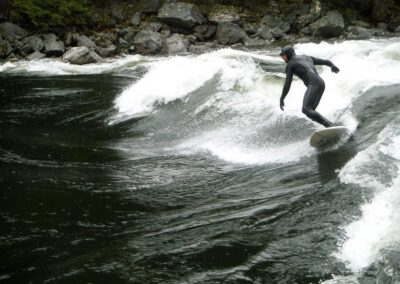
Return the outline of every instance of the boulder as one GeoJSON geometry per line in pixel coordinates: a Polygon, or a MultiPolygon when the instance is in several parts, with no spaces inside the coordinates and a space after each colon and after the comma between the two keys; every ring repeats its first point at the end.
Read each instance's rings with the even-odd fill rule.
{"type": "Polygon", "coordinates": [[[135,26],[139,26],[141,22],[141,14],[138,12],[134,14],[131,18],[130,23],[135,26]]]}
{"type": "Polygon", "coordinates": [[[321,16],[322,7],[320,1],[316,0],[313,0],[311,4],[308,8],[306,13],[301,14],[296,20],[296,23],[297,27],[301,28],[306,26],[320,18],[321,16]]]}
{"type": "Polygon", "coordinates": [[[342,34],[344,27],[344,20],[342,16],[339,12],[335,11],[330,11],[327,15],[318,20],[310,25],[310,27],[314,36],[318,36],[323,38],[327,38],[338,37],[342,34]]]}
{"type": "Polygon", "coordinates": [[[174,34],[168,38],[167,39],[165,43],[165,47],[164,48],[166,53],[170,55],[185,53],[187,52],[189,44],[189,41],[179,34],[174,34]]]}
{"type": "Polygon", "coordinates": [[[256,35],[257,36],[262,39],[267,40],[272,40],[274,37],[271,32],[271,30],[268,26],[264,25],[263,25],[257,30],[256,35]]]}
{"type": "Polygon", "coordinates": [[[66,62],[73,64],[80,65],[99,62],[102,58],[96,53],[92,51],[90,51],[87,47],[83,46],[79,47],[74,47],[67,51],[63,56],[63,61],[66,62]]]}
{"type": "Polygon", "coordinates": [[[113,19],[117,22],[121,22],[125,20],[124,9],[121,4],[113,3],[115,4],[111,5],[111,15],[113,19]]]}
{"type": "Polygon", "coordinates": [[[134,44],[138,52],[142,54],[154,54],[159,52],[162,48],[163,44],[163,40],[161,34],[152,30],[148,28],[145,28],[137,33],[134,39],[134,44]]]}
{"type": "Polygon", "coordinates": [[[0,58],[7,58],[13,51],[13,50],[9,42],[1,37],[0,38],[0,58]]]}
{"type": "Polygon", "coordinates": [[[21,51],[22,51],[26,54],[29,54],[36,51],[40,52],[41,51],[44,49],[44,43],[41,38],[40,38],[37,36],[31,36],[27,37],[22,40],[22,44],[21,51]]]}
{"type": "Polygon", "coordinates": [[[248,38],[244,41],[244,45],[247,47],[251,47],[249,48],[256,47],[260,47],[268,45],[270,42],[267,40],[265,40],[257,38],[248,38]]]}
{"type": "Polygon", "coordinates": [[[44,52],[48,57],[55,56],[57,57],[62,55],[65,51],[64,43],[54,34],[50,33],[52,34],[46,34],[44,37],[44,52]]]}
{"type": "Polygon", "coordinates": [[[95,43],[88,37],[84,35],[78,35],[76,38],[76,45],[79,47],[85,46],[86,47],[90,50],[92,51],[96,50],[97,47],[95,43]]]}
{"type": "Polygon", "coordinates": [[[118,46],[121,48],[128,48],[130,45],[127,41],[122,38],[119,38],[118,41],[118,46]]]}
{"type": "Polygon", "coordinates": [[[212,6],[212,10],[210,12],[208,16],[208,20],[211,22],[215,23],[226,22],[236,22],[236,23],[240,20],[239,9],[237,6],[233,6],[221,5],[217,4],[212,6]]]}
{"type": "Polygon", "coordinates": [[[142,13],[149,14],[157,14],[160,8],[161,8],[162,2],[161,0],[143,0],[141,4],[141,9],[142,13]]]}
{"type": "Polygon", "coordinates": [[[365,39],[369,38],[373,35],[373,31],[369,29],[363,27],[355,26],[348,26],[346,30],[346,37],[349,39],[365,39]]]}
{"type": "Polygon", "coordinates": [[[291,26],[290,25],[288,22],[283,21],[275,16],[271,15],[267,15],[263,17],[261,21],[261,26],[263,26],[266,28],[272,29],[276,28],[280,28],[281,31],[285,33],[289,31],[291,26]]]}
{"type": "Polygon", "coordinates": [[[176,2],[178,3],[165,3],[159,11],[158,16],[159,19],[172,26],[184,29],[190,29],[197,25],[200,25],[206,22],[206,20],[198,7],[195,4],[176,2]]]}
{"type": "Polygon", "coordinates": [[[9,22],[5,22],[5,23],[0,24],[0,36],[4,39],[11,43],[13,43],[27,36],[29,33],[25,30],[14,24],[9,22]]]}
{"type": "Polygon", "coordinates": [[[38,51],[36,51],[32,53],[26,58],[29,60],[38,60],[42,59],[46,57],[46,55],[38,51]]]}
{"type": "Polygon", "coordinates": [[[104,58],[113,56],[117,51],[117,47],[115,45],[111,45],[105,48],[99,47],[98,47],[96,51],[100,56],[104,58]]]}
{"type": "Polygon", "coordinates": [[[234,23],[228,22],[224,22],[218,24],[216,35],[216,38],[218,42],[224,45],[231,45],[239,42],[243,42],[247,37],[247,35],[245,31],[238,25],[234,23]]]}
{"type": "Polygon", "coordinates": [[[206,40],[210,38],[216,33],[217,27],[214,25],[200,25],[198,26],[197,26],[193,29],[194,33],[194,34],[198,40],[202,40],[200,41],[206,40]]]}

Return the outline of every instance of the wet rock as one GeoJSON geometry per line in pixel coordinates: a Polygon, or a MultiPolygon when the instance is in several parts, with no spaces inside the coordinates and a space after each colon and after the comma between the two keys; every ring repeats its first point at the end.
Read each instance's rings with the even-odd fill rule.
{"type": "Polygon", "coordinates": [[[119,38],[118,41],[118,46],[121,48],[126,48],[130,46],[130,45],[127,41],[122,38],[119,38]]]}
{"type": "Polygon", "coordinates": [[[345,25],[344,24],[344,20],[342,16],[339,12],[335,11],[330,11],[327,15],[318,20],[310,25],[310,27],[312,31],[314,36],[325,38],[339,37],[342,33],[345,25]]]}
{"type": "Polygon", "coordinates": [[[366,39],[372,36],[373,35],[373,31],[369,29],[363,27],[355,26],[348,26],[346,30],[346,38],[351,39],[366,39]]]}
{"type": "Polygon", "coordinates": [[[111,45],[107,47],[99,47],[96,49],[96,53],[101,57],[104,58],[111,57],[117,53],[118,49],[113,43],[112,45],[111,45]]]}
{"type": "Polygon", "coordinates": [[[275,39],[279,40],[282,39],[285,35],[285,33],[278,27],[274,27],[276,28],[271,29],[271,33],[275,39]]]}
{"type": "Polygon", "coordinates": [[[45,44],[44,52],[48,57],[55,56],[57,57],[63,55],[63,54],[65,51],[64,43],[54,34],[50,33],[51,34],[46,34],[44,37],[44,46],[45,44]]]}
{"type": "Polygon", "coordinates": [[[189,44],[189,40],[185,39],[183,35],[177,34],[173,34],[173,35],[166,39],[165,46],[165,52],[170,55],[186,53],[188,49],[189,44]]]}
{"type": "Polygon", "coordinates": [[[158,18],[169,25],[185,29],[190,29],[197,25],[200,25],[206,22],[206,20],[197,6],[193,4],[177,2],[178,3],[165,3],[160,9],[158,14],[158,18]]]}
{"type": "Polygon", "coordinates": [[[163,44],[163,40],[161,34],[152,30],[148,28],[145,28],[137,33],[134,39],[134,44],[138,52],[142,54],[154,54],[159,52],[162,48],[163,44]]]}
{"type": "Polygon", "coordinates": [[[205,42],[207,43],[198,43],[189,47],[189,52],[197,54],[200,54],[210,52],[217,48],[217,46],[215,43],[209,42],[205,42]]]}
{"type": "Polygon", "coordinates": [[[44,48],[44,43],[42,39],[37,36],[31,36],[27,37],[22,40],[22,44],[21,51],[25,53],[25,54],[29,54],[36,51],[42,51],[44,48]]]}
{"type": "Polygon", "coordinates": [[[96,50],[96,51],[101,57],[105,58],[110,57],[116,54],[117,50],[117,47],[115,45],[111,45],[105,48],[99,47],[96,50]]]}
{"type": "Polygon", "coordinates": [[[83,46],[79,47],[74,47],[69,50],[65,53],[63,57],[63,61],[66,62],[73,64],[80,65],[99,62],[102,58],[96,53],[92,51],[90,51],[87,47],[83,46]]]}
{"type": "Polygon", "coordinates": [[[7,58],[13,51],[13,50],[9,42],[1,37],[0,38],[0,58],[7,58]]]}
{"type": "Polygon", "coordinates": [[[141,14],[138,12],[134,14],[131,18],[130,23],[135,26],[139,26],[141,22],[141,14]]]}
{"type": "Polygon", "coordinates": [[[262,26],[268,29],[268,28],[271,29],[278,28],[283,32],[285,33],[289,31],[290,29],[290,24],[287,22],[283,21],[275,16],[271,15],[267,15],[262,18],[261,23],[262,26]]]}
{"type": "Polygon", "coordinates": [[[29,33],[25,30],[14,24],[10,22],[6,22],[1,24],[0,25],[0,36],[4,39],[11,43],[13,43],[27,36],[29,33]]]}
{"type": "Polygon", "coordinates": [[[38,51],[36,51],[32,53],[26,58],[29,60],[38,60],[42,59],[46,57],[46,55],[38,51]]]}
{"type": "Polygon", "coordinates": [[[162,4],[161,0],[143,0],[141,3],[142,10],[141,8],[142,13],[149,14],[157,14],[162,4]]]}
{"type": "Polygon", "coordinates": [[[245,31],[238,25],[234,23],[228,22],[224,22],[218,24],[216,35],[216,38],[219,43],[226,45],[231,45],[239,42],[243,42],[247,37],[247,35],[245,31]]]}
{"type": "Polygon", "coordinates": [[[265,46],[271,43],[269,42],[271,41],[261,39],[259,38],[247,38],[246,40],[245,38],[244,45],[247,47],[260,47],[265,46]]]}
{"type": "Polygon", "coordinates": [[[115,4],[111,5],[111,15],[113,19],[115,19],[116,22],[121,22],[125,20],[124,9],[121,4],[115,4]]]}
{"type": "Polygon", "coordinates": [[[208,16],[208,20],[211,22],[215,23],[228,22],[234,22],[238,23],[240,19],[239,11],[239,7],[235,6],[232,6],[222,5],[217,4],[212,6],[212,10],[210,12],[208,16]]]}
{"type": "Polygon", "coordinates": [[[97,47],[95,43],[88,37],[84,35],[80,35],[76,37],[76,45],[79,47],[85,46],[86,47],[90,50],[95,51],[97,47]]]}

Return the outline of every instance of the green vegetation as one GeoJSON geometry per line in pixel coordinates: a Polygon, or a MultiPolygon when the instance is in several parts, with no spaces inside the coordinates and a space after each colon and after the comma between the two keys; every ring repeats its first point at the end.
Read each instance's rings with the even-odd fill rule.
{"type": "Polygon", "coordinates": [[[46,29],[50,27],[62,27],[74,25],[85,25],[88,20],[88,16],[90,9],[90,2],[87,0],[67,0],[69,1],[61,0],[10,0],[11,9],[11,18],[17,22],[24,22],[37,28],[46,29]]]}

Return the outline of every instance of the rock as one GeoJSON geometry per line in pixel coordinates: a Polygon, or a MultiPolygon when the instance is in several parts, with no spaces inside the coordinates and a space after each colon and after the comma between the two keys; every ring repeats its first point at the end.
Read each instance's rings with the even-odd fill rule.
{"type": "Polygon", "coordinates": [[[266,28],[272,29],[276,28],[280,28],[281,31],[285,33],[289,31],[291,26],[290,25],[288,22],[283,21],[278,18],[274,16],[268,15],[267,15],[262,18],[261,24],[266,28]]]}
{"type": "Polygon", "coordinates": [[[38,51],[36,51],[32,53],[26,58],[29,60],[38,60],[42,59],[46,57],[46,55],[38,51]]]}
{"type": "Polygon", "coordinates": [[[13,50],[9,42],[1,37],[0,38],[0,58],[7,58],[13,51],[13,50]]]}
{"type": "Polygon", "coordinates": [[[352,25],[365,28],[370,28],[370,24],[366,22],[358,20],[355,20],[351,22],[352,25]]]}
{"type": "Polygon", "coordinates": [[[365,39],[369,38],[373,35],[373,31],[369,29],[363,27],[353,26],[349,26],[348,28],[347,26],[346,37],[349,39],[365,39]]]}
{"type": "Polygon", "coordinates": [[[200,43],[202,44],[197,43],[196,45],[191,45],[189,48],[189,52],[197,54],[200,54],[210,52],[217,48],[217,46],[215,43],[209,42],[205,42],[207,43],[200,43]]]}
{"type": "Polygon", "coordinates": [[[42,40],[42,39],[37,36],[31,36],[27,37],[22,40],[22,44],[21,51],[25,53],[25,54],[29,54],[36,51],[40,52],[41,51],[44,49],[44,43],[42,40]]]}
{"type": "Polygon", "coordinates": [[[107,47],[106,48],[98,47],[96,51],[102,58],[110,57],[117,53],[117,47],[115,45],[111,45],[107,47]]]}
{"type": "Polygon", "coordinates": [[[141,4],[142,7],[141,12],[147,14],[157,14],[162,4],[161,0],[143,0],[141,4]]]}
{"type": "Polygon", "coordinates": [[[187,52],[189,44],[189,41],[179,34],[174,34],[168,38],[167,39],[165,43],[165,52],[170,55],[185,53],[187,52]]]}
{"type": "Polygon", "coordinates": [[[125,20],[124,12],[124,8],[119,4],[115,4],[111,5],[111,15],[116,21],[117,22],[121,22],[125,20]]]}
{"type": "Polygon", "coordinates": [[[257,30],[256,35],[257,36],[261,38],[261,39],[268,40],[272,40],[274,37],[271,32],[271,29],[265,25],[263,25],[257,30]]]}
{"type": "Polygon", "coordinates": [[[315,21],[321,17],[321,13],[322,9],[321,3],[317,0],[313,0],[310,6],[309,7],[308,12],[299,16],[299,17],[296,21],[298,27],[304,27],[315,21]]]}
{"type": "Polygon", "coordinates": [[[130,45],[127,41],[122,38],[119,38],[118,41],[118,46],[121,48],[126,48],[130,46],[130,45]]]}
{"type": "Polygon", "coordinates": [[[380,29],[385,31],[388,30],[388,24],[386,23],[381,23],[383,22],[379,23],[378,23],[377,27],[380,29]]]}
{"type": "Polygon", "coordinates": [[[66,62],[73,64],[80,65],[99,62],[102,58],[96,53],[92,51],[90,51],[87,47],[83,46],[79,47],[74,47],[69,50],[65,53],[63,57],[63,61],[66,62]]]}
{"type": "Polygon", "coordinates": [[[228,22],[235,22],[237,23],[240,19],[239,11],[239,7],[235,6],[232,6],[222,5],[217,4],[212,6],[212,10],[210,12],[208,16],[208,20],[211,22],[215,23],[228,22]]]}
{"type": "Polygon", "coordinates": [[[159,11],[158,16],[159,19],[172,26],[173,26],[185,29],[190,29],[197,25],[200,25],[206,22],[206,20],[197,6],[193,4],[177,2],[178,3],[165,3],[159,11]]]}
{"type": "Polygon", "coordinates": [[[150,29],[146,28],[137,33],[134,39],[134,44],[138,52],[142,54],[154,54],[160,51],[161,51],[163,44],[163,40],[161,34],[150,29]]]}
{"type": "Polygon", "coordinates": [[[318,36],[324,38],[338,37],[342,34],[344,27],[344,20],[342,16],[339,12],[335,11],[330,11],[327,15],[318,20],[310,25],[311,30],[312,28],[313,34],[314,36],[318,36]]]}
{"type": "Polygon", "coordinates": [[[97,47],[95,43],[88,37],[84,35],[80,35],[76,37],[76,45],[79,47],[85,46],[86,47],[90,50],[92,51],[96,50],[97,47]]]}
{"type": "Polygon", "coordinates": [[[246,21],[242,23],[242,26],[244,30],[245,30],[247,34],[251,35],[255,35],[257,32],[259,28],[257,24],[255,23],[250,23],[246,21]]]}
{"type": "Polygon", "coordinates": [[[25,30],[14,24],[10,22],[6,22],[1,24],[0,25],[0,36],[4,39],[11,43],[13,43],[27,36],[29,33],[25,30]]]}
{"type": "Polygon", "coordinates": [[[239,42],[243,42],[247,37],[247,35],[245,31],[238,25],[230,22],[224,22],[218,24],[216,35],[216,38],[219,43],[226,45],[231,45],[239,42]]]}
{"type": "Polygon", "coordinates": [[[394,31],[397,33],[400,33],[400,26],[397,26],[394,31]]]}
{"type": "Polygon", "coordinates": [[[45,44],[44,52],[48,57],[52,56],[56,56],[57,57],[63,55],[63,54],[65,51],[64,43],[54,34],[46,34],[44,37],[44,46],[45,44]]]}
{"type": "Polygon", "coordinates": [[[130,23],[135,26],[139,26],[141,22],[141,14],[138,12],[134,14],[131,18],[130,23]]]}
{"type": "Polygon", "coordinates": [[[257,38],[247,38],[246,40],[245,38],[244,45],[247,47],[260,47],[265,46],[271,43],[270,42],[270,41],[257,38]]]}
{"type": "Polygon", "coordinates": [[[214,25],[198,25],[200,26],[196,26],[193,30],[195,35],[197,39],[202,40],[200,41],[206,40],[210,38],[216,33],[217,27],[214,25]]]}
{"type": "Polygon", "coordinates": [[[271,33],[275,39],[279,40],[284,37],[285,33],[278,27],[274,27],[276,28],[271,29],[271,33]]]}
{"type": "Polygon", "coordinates": [[[132,30],[130,31],[123,36],[123,39],[130,43],[133,43],[134,41],[134,40],[136,33],[134,30],[132,30]]]}

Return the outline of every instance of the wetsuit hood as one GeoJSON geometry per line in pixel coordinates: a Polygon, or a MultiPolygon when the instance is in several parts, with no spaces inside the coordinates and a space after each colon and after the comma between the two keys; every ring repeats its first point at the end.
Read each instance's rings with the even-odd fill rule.
{"type": "Polygon", "coordinates": [[[295,52],[294,48],[291,46],[286,46],[282,48],[280,54],[279,54],[280,56],[284,55],[288,56],[287,57],[289,61],[292,57],[296,55],[295,52]]]}

